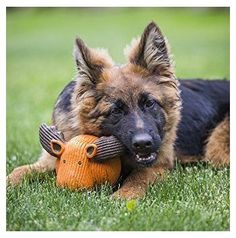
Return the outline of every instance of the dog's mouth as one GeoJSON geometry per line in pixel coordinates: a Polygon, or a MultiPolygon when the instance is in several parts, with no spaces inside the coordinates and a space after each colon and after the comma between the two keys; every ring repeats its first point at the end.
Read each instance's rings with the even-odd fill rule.
{"type": "Polygon", "coordinates": [[[154,163],[157,159],[157,153],[143,154],[138,153],[134,155],[135,159],[137,163],[145,166],[149,166],[153,164],[154,164],[154,163]]]}

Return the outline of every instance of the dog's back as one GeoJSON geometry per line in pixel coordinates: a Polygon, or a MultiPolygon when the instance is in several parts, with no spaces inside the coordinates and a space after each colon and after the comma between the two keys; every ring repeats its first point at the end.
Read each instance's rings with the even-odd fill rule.
{"type": "Polygon", "coordinates": [[[178,129],[177,135],[177,139],[175,144],[175,148],[178,154],[186,155],[191,156],[200,156],[204,154],[207,141],[211,134],[220,122],[222,122],[229,114],[229,107],[230,103],[229,92],[229,81],[225,80],[205,80],[196,79],[192,80],[180,80],[180,84],[182,103],[183,106],[181,116],[181,120],[178,129]]]}

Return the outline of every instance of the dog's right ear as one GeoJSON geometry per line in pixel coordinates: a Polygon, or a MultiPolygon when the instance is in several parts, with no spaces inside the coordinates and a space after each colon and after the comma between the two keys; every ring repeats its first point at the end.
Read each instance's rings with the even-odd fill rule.
{"type": "Polygon", "coordinates": [[[113,62],[106,50],[102,49],[91,49],[87,47],[83,41],[79,38],[77,38],[75,42],[74,56],[76,61],[77,68],[79,76],[85,78],[91,82],[91,83],[95,84],[99,81],[99,77],[102,72],[104,68],[108,68],[112,66],[113,62]]]}
{"type": "Polygon", "coordinates": [[[142,67],[146,69],[151,73],[156,75],[170,77],[174,74],[173,64],[172,59],[170,54],[170,50],[166,39],[157,25],[152,21],[145,29],[140,39],[133,40],[130,47],[125,48],[125,53],[131,63],[142,67]]]}

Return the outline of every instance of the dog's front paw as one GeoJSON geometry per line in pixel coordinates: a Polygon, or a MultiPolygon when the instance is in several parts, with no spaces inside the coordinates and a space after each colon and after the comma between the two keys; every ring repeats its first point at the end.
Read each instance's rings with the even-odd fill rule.
{"type": "Polygon", "coordinates": [[[19,185],[22,181],[25,175],[29,173],[30,169],[29,165],[25,165],[14,169],[7,177],[6,180],[7,185],[19,185]]]}
{"type": "Polygon", "coordinates": [[[121,188],[117,190],[117,191],[112,194],[112,196],[113,198],[124,199],[128,200],[141,198],[144,197],[145,193],[145,192],[142,188],[132,187],[122,188],[121,186],[121,188]]]}

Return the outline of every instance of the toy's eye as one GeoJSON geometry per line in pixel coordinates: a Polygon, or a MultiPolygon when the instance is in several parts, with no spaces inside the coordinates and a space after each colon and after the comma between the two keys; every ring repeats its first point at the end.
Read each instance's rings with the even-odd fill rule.
{"type": "Polygon", "coordinates": [[[66,160],[63,160],[63,163],[66,163],[66,160]]]}
{"type": "Polygon", "coordinates": [[[78,165],[82,165],[82,162],[80,161],[78,161],[78,165]]]}

